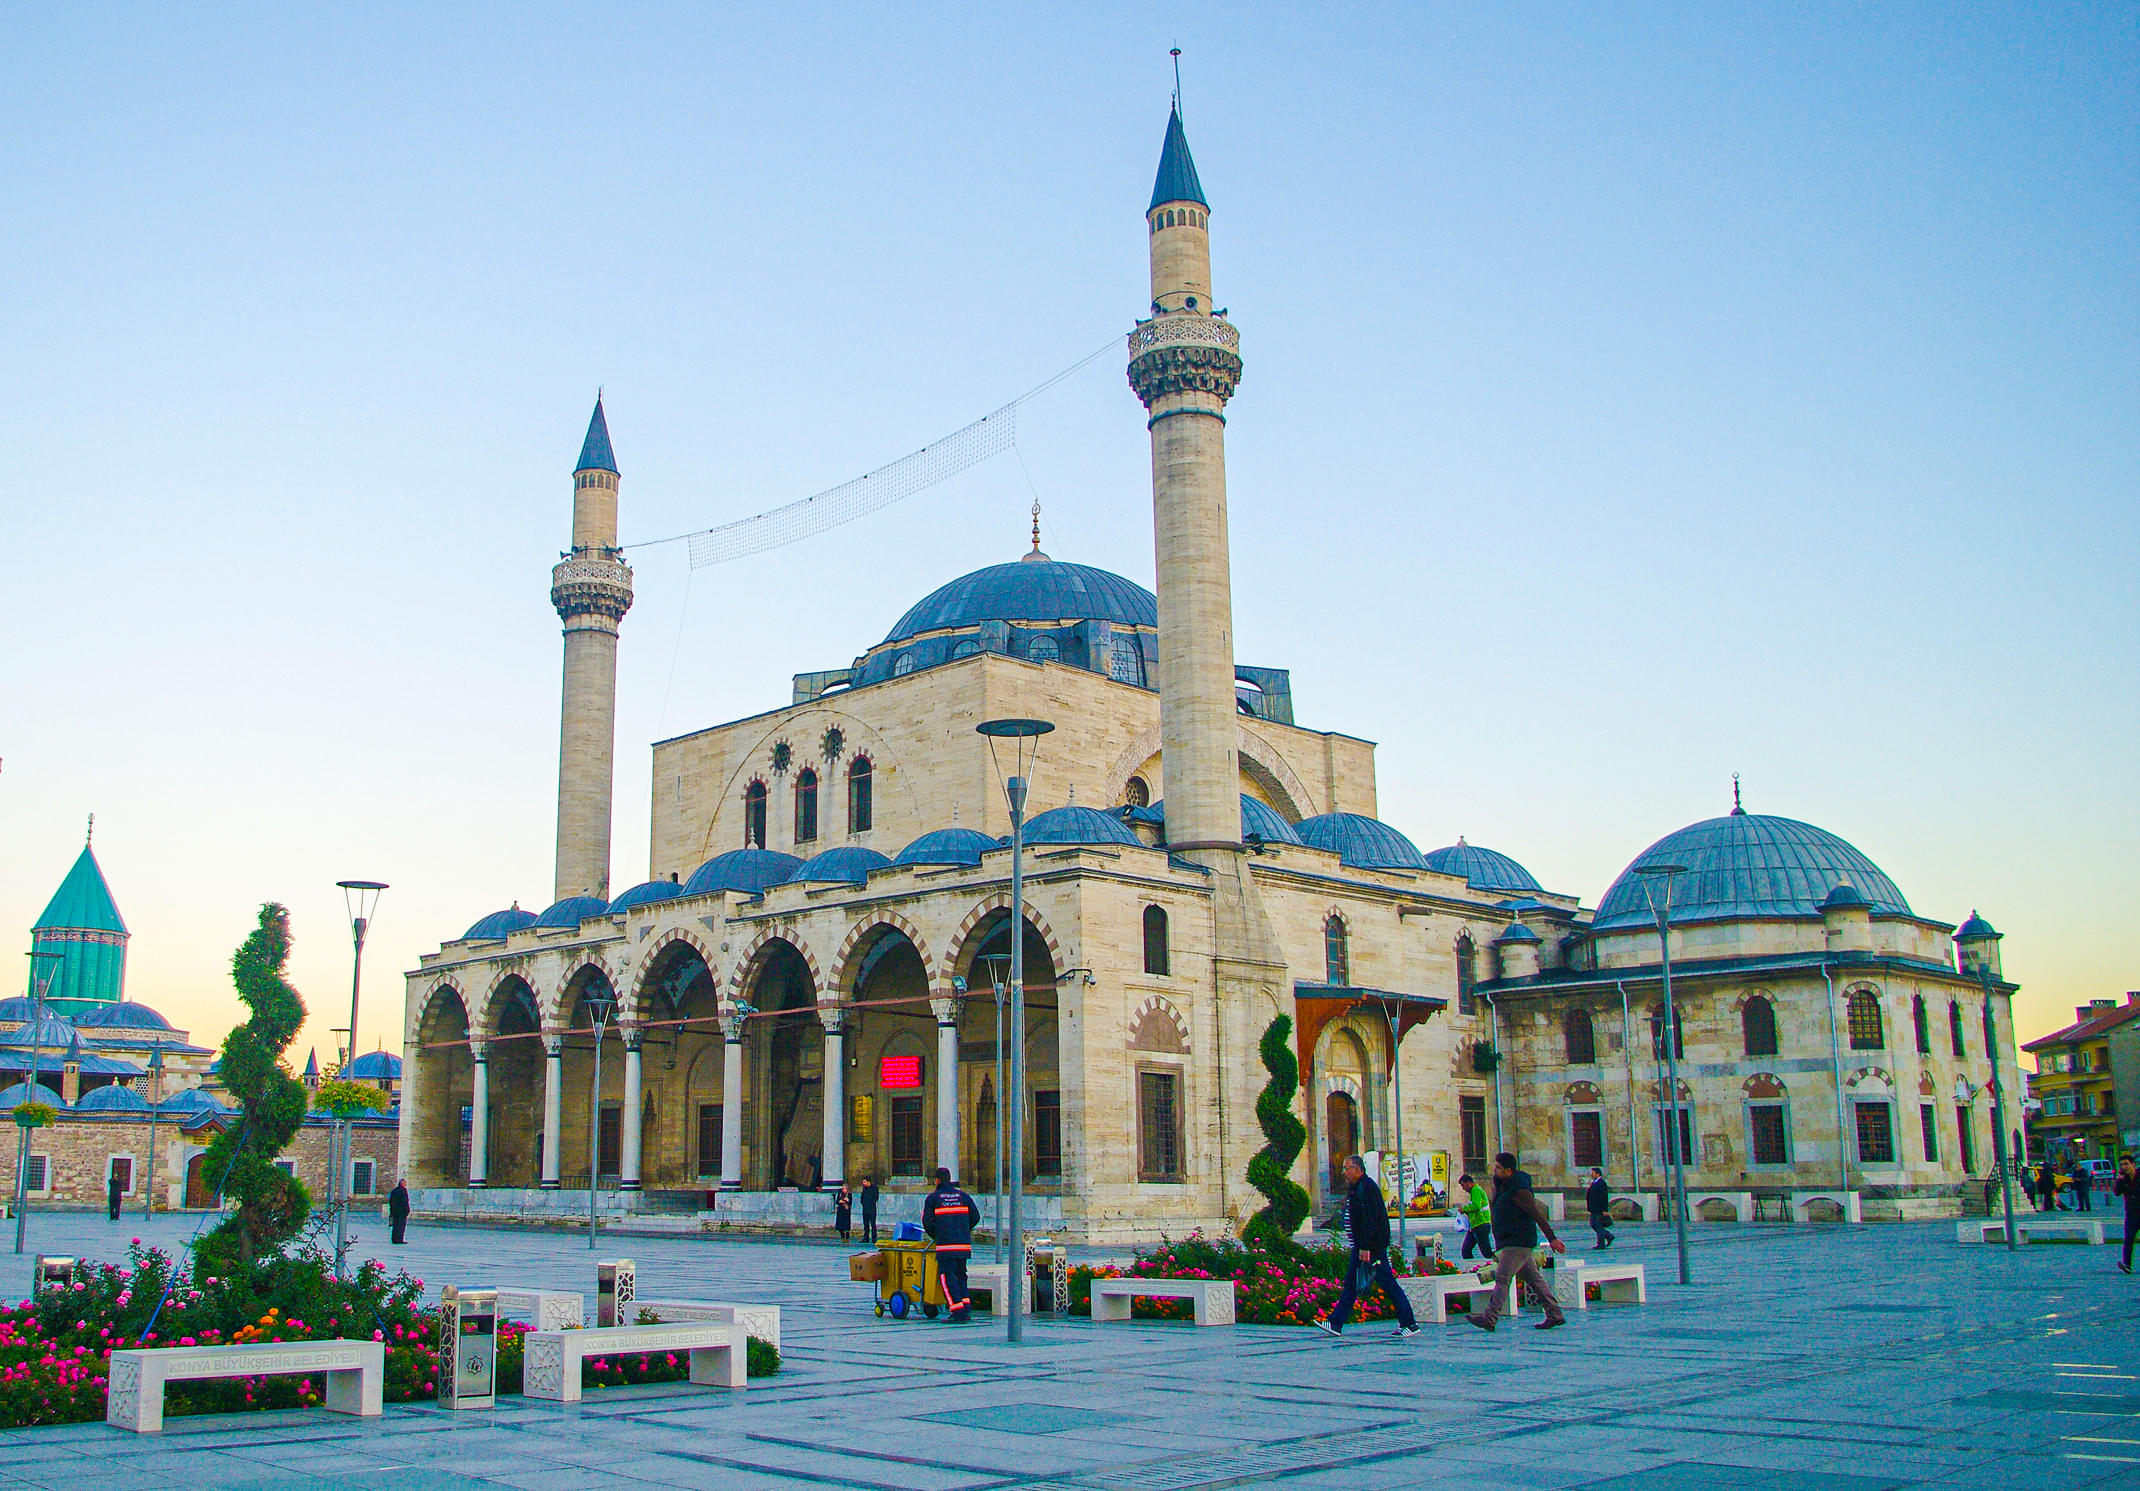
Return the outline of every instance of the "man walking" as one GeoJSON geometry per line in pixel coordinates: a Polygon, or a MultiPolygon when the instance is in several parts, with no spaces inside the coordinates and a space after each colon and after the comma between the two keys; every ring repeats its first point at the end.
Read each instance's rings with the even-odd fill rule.
{"type": "Polygon", "coordinates": [[[2092,1162],[2084,1161],[2075,1164],[2073,1178],[2073,1183],[2078,1211],[2085,1212],[2092,1211],[2092,1193],[2095,1182],[2095,1176],[2091,1168],[2092,1162]]]}
{"type": "Polygon", "coordinates": [[[405,1233],[411,1210],[411,1199],[404,1179],[398,1179],[389,1196],[388,1205],[391,1244],[405,1245],[405,1233]]]}
{"type": "Polygon", "coordinates": [[[924,1233],[934,1240],[940,1284],[947,1305],[949,1323],[968,1324],[970,1301],[967,1286],[967,1269],[970,1259],[972,1233],[982,1214],[973,1199],[955,1184],[948,1168],[938,1167],[935,1173],[936,1185],[922,1203],[924,1233]]]}
{"type": "Polygon", "coordinates": [[[1495,1246],[1495,1286],[1484,1310],[1466,1317],[1471,1325],[1492,1333],[1502,1312],[1508,1308],[1511,1289],[1526,1285],[1541,1300],[1546,1317],[1535,1329],[1550,1330],[1566,1324],[1565,1315],[1533,1254],[1542,1230],[1555,1253],[1566,1252],[1533,1194],[1531,1177],[1518,1169],[1514,1154],[1503,1152],[1495,1157],[1492,1173],[1496,1188],[1490,1205],[1495,1246]]]}
{"type": "Polygon", "coordinates": [[[2119,1160],[2118,1173],[2113,1184],[2113,1193],[2123,1198],[2124,1208],[2123,1252],[2120,1270],[2127,1274],[2133,1273],[2132,1262],[2136,1235],[2140,1235],[2140,1172],[2130,1154],[2119,1160]]]}
{"type": "Polygon", "coordinates": [[[108,1219],[115,1222],[120,1219],[122,1200],[124,1192],[118,1167],[114,1164],[108,1177],[108,1219]]]}
{"type": "Polygon", "coordinates": [[[873,1178],[865,1176],[858,1196],[862,1217],[862,1236],[865,1243],[874,1243],[878,1242],[877,1227],[877,1215],[880,1192],[873,1178]]]}
{"type": "Polygon", "coordinates": [[[2057,1183],[2055,1173],[2048,1158],[2038,1168],[2036,1178],[2037,1205],[2041,1211],[2048,1213],[2056,1208],[2057,1183]]]}
{"type": "Polygon", "coordinates": [[[1352,1249],[1340,1295],[1329,1315],[1314,1321],[1315,1327],[1334,1337],[1340,1335],[1350,1318],[1353,1305],[1364,1284],[1370,1283],[1392,1302],[1399,1321],[1398,1338],[1407,1338],[1420,1333],[1409,1299],[1398,1284],[1388,1254],[1390,1235],[1386,1203],[1377,1183],[1366,1175],[1363,1158],[1355,1153],[1346,1159],[1342,1172],[1347,1182],[1346,1221],[1352,1249]]]}
{"type": "Polygon", "coordinates": [[[1590,1224],[1596,1238],[1593,1251],[1608,1249],[1613,1241],[1609,1203],[1609,1191],[1601,1168],[1593,1167],[1590,1172],[1591,1180],[1586,1192],[1586,1207],[1590,1224]]]}
{"type": "Polygon", "coordinates": [[[1481,1257],[1490,1256],[1490,1202],[1486,1191],[1468,1172],[1459,1176],[1457,1184],[1464,1198],[1459,1209],[1466,1220],[1467,1227],[1461,1253],[1462,1260],[1470,1260],[1475,1246],[1481,1257]]]}

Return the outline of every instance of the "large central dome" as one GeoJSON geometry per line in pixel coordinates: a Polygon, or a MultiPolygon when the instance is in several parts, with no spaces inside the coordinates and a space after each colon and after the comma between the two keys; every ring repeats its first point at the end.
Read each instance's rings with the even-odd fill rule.
{"type": "Polygon", "coordinates": [[[934,631],[976,627],[985,622],[1053,623],[1098,620],[1124,626],[1157,627],[1158,618],[1156,596],[1127,578],[1094,567],[1052,560],[1036,552],[1018,561],[991,566],[963,575],[929,594],[904,614],[885,637],[883,646],[934,631]]]}
{"type": "MultiPolygon", "coordinates": [[[[1656,842],[1633,863],[1678,864],[1688,871],[1673,887],[1673,923],[1767,917],[1818,917],[1820,902],[1839,884],[1848,884],[1865,897],[1876,912],[1913,915],[1897,885],[1857,848],[1828,831],[1792,819],[1741,812],[1692,824],[1656,842]]],[[[1596,931],[1652,924],[1653,918],[1641,877],[1629,866],[1600,900],[1592,925],[1596,931]]]]}

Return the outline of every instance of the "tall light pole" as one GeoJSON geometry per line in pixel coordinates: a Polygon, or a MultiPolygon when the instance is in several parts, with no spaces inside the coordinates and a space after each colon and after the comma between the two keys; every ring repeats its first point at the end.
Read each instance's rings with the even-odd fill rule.
{"type": "Polygon", "coordinates": [[[1004,1138],[1005,1108],[1004,1029],[1006,982],[1003,968],[1004,958],[990,955],[976,960],[988,965],[993,992],[995,1017],[994,1062],[994,1118],[993,1153],[994,1163],[992,1203],[993,1209],[992,1231],[995,1260],[1002,1263],[1005,1257],[1004,1228],[1004,1138]]]}
{"type": "Polygon", "coordinates": [[[607,1023],[616,1005],[615,994],[604,983],[592,986],[581,997],[580,1004],[587,1010],[594,1037],[590,1105],[589,1153],[590,1157],[588,1236],[588,1250],[596,1249],[598,1232],[597,1209],[599,1190],[599,1153],[601,1106],[601,1049],[607,1023]]]}
{"type": "MultiPolygon", "coordinates": [[[[32,961],[33,1013],[30,1071],[26,1083],[25,1102],[36,1101],[41,1061],[41,1030],[47,993],[64,955],[53,951],[31,951],[28,955],[32,961]],[[38,975],[40,961],[48,966],[41,979],[38,975]]],[[[16,1229],[14,1250],[18,1255],[24,1251],[28,1204],[27,1163],[30,1156],[31,1128],[18,1125],[19,1143],[16,1185],[16,1229]]]]}
{"type": "Polygon", "coordinates": [[[359,1053],[357,1034],[362,954],[366,935],[380,894],[388,887],[385,883],[359,880],[346,880],[336,883],[345,893],[345,905],[351,925],[355,952],[353,968],[351,1006],[347,1048],[342,1064],[345,1068],[359,1053]]]}
{"type": "Polygon", "coordinates": [[[1008,1106],[1005,1143],[1011,1185],[1008,1206],[1008,1238],[1007,1281],[1011,1304],[1006,1316],[1007,1340],[1014,1344],[1023,1340],[1023,1318],[1029,1302],[1023,1268],[1022,1204],[1025,1079],[1025,1019],[1022,830],[1029,775],[1037,754],[1039,737],[1054,730],[1051,722],[1033,719],[1006,718],[982,722],[976,730],[990,740],[990,751],[1000,777],[1003,773],[997,743],[1009,740],[1013,751],[1013,772],[1004,781],[1012,828],[1012,903],[1010,913],[1011,1066],[1008,1089],[998,1107],[1008,1106]]]}
{"type": "Polygon", "coordinates": [[[1636,866],[1656,921],[1660,939],[1663,1016],[1662,1040],[1668,1075],[1666,1132],[1672,1170],[1680,1284],[1691,1284],[1687,1221],[1687,1199],[1684,1150],[1691,1139],[1691,1117],[1683,1119],[1679,1095],[1678,1061],[1679,1027],[1672,995],[1669,929],[1673,880],[1688,870],[1677,864],[1653,863],[1636,866]]]}
{"type": "Polygon", "coordinates": [[[1987,962],[1979,967],[1979,976],[1984,992],[1983,1023],[1990,1065],[1994,1115],[1994,1156],[1999,1166],[2004,1204],[2005,1241],[2009,1252],[2017,1250],[2013,1209],[2012,1161],[2008,1156],[2008,1140],[2003,1113],[2003,1089],[2000,1075],[1998,1030],[1993,1001],[1993,975],[1987,962]]]}
{"type": "Polygon", "coordinates": [[[145,1218],[152,1215],[156,1177],[157,1150],[156,1144],[157,1106],[161,1100],[164,1065],[164,1045],[159,1041],[154,1045],[148,1066],[150,1106],[147,1181],[143,1202],[143,1214],[145,1218]]]}

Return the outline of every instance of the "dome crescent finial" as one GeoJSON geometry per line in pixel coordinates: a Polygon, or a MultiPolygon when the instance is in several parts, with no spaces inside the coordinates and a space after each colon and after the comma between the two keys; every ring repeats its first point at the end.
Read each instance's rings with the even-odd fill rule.
{"type": "Polygon", "coordinates": [[[1732,778],[1733,786],[1733,805],[1732,816],[1745,816],[1741,795],[1740,774],[1734,771],[1732,778]]]}

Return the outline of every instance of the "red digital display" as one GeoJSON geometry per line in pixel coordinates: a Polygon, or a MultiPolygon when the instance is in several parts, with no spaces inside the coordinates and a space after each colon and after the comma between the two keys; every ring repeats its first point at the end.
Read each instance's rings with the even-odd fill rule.
{"type": "Polygon", "coordinates": [[[880,1058],[879,1084],[882,1089],[913,1089],[922,1087],[921,1057],[916,1055],[886,1056],[880,1058]]]}

